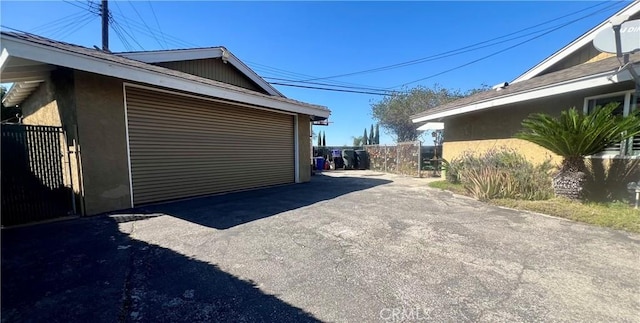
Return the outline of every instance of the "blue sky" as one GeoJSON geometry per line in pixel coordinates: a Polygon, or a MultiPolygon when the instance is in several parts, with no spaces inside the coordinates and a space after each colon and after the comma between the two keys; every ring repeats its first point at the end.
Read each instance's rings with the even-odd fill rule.
{"type": "MultiPolygon", "coordinates": [[[[453,68],[494,53],[494,56],[441,75],[410,84],[431,87],[435,84],[448,88],[464,90],[510,81],[611,15],[630,2],[558,1],[524,2],[520,1],[366,2],[306,2],[110,1],[110,10],[126,43],[121,41],[116,31],[110,31],[110,47],[112,51],[145,50],[223,45],[263,77],[301,80],[355,72],[423,58],[495,38],[543,23],[548,23],[510,37],[523,36],[505,43],[437,60],[384,71],[316,81],[370,88],[393,88],[453,68]],[[566,26],[511,49],[506,48],[541,34],[542,30],[562,25],[566,26]],[[522,34],[539,32],[528,36],[522,34]]],[[[100,44],[100,19],[86,8],[96,8],[99,1],[62,2],[2,1],[0,5],[0,22],[5,26],[89,47],[100,44]]],[[[325,131],[328,145],[351,144],[353,136],[358,136],[373,123],[369,105],[382,97],[374,95],[345,93],[277,86],[289,98],[327,106],[332,110],[329,127],[315,127],[315,131],[325,131]]],[[[381,143],[393,143],[393,138],[382,132],[381,143]]]]}

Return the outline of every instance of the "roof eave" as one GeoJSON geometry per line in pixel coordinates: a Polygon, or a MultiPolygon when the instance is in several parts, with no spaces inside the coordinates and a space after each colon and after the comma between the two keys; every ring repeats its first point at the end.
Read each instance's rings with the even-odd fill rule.
{"type": "Polygon", "coordinates": [[[271,95],[285,97],[285,96],[266,81],[224,47],[220,46],[218,47],[186,49],[170,50],[147,51],[131,52],[126,52],[114,53],[117,55],[147,63],[155,63],[190,60],[216,58],[222,58],[225,52],[229,55],[224,59],[264,90],[271,95]]]}
{"type": "Polygon", "coordinates": [[[634,1],[629,5],[614,14],[606,20],[601,23],[573,41],[522,74],[509,83],[515,83],[533,78],[561,60],[565,58],[593,40],[595,36],[601,31],[609,27],[609,20],[613,17],[625,15],[632,15],[640,11],[640,1],[634,1]]]}
{"type": "MultiPolygon", "coordinates": [[[[543,87],[536,88],[521,92],[512,93],[507,95],[486,100],[444,111],[412,118],[412,123],[418,123],[428,121],[438,120],[462,114],[484,110],[489,108],[500,107],[502,106],[555,95],[569,93],[574,91],[592,88],[626,81],[633,80],[633,77],[627,69],[619,72],[615,71],[608,71],[572,80],[543,87]]],[[[633,67],[640,74],[640,64],[633,67]]]]}
{"type": "Polygon", "coordinates": [[[3,54],[6,50],[8,56],[18,57],[55,65],[118,78],[131,81],[179,90],[222,99],[291,112],[328,118],[331,110],[322,106],[307,104],[297,104],[287,99],[256,94],[252,94],[242,91],[213,86],[209,84],[187,79],[117,62],[54,47],[9,36],[1,35],[3,54]]]}

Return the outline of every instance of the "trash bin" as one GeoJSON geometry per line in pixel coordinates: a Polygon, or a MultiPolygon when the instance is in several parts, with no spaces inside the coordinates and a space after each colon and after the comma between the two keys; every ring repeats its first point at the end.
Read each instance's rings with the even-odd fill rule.
{"type": "Polygon", "coordinates": [[[355,161],[355,151],[352,149],[346,149],[342,151],[342,156],[344,165],[343,166],[344,169],[354,169],[355,161]]]}
{"type": "Polygon", "coordinates": [[[332,149],[331,152],[331,160],[333,161],[334,165],[334,169],[344,168],[344,162],[342,156],[342,151],[339,149],[332,149]]]}
{"type": "Polygon", "coordinates": [[[323,170],[324,170],[324,165],[325,161],[323,157],[314,157],[315,164],[316,168],[316,170],[320,172],[323,170]]]}
{"type": "Polygon", "coordinates": [[[357,163],[357,169],[364,170],[369,169],[369,156],[366,150],[355,150],[355,152],[357,163]]]}

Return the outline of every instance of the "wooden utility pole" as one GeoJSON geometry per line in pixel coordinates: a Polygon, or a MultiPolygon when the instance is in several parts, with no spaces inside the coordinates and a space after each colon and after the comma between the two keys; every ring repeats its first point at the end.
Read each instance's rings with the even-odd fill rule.
{"type": "Polygon", "coordinates": [[[109,51],[109,19],[108,0],[102,0],[101,5],[102,30],[102,50],[105,51],[109,51]]]}

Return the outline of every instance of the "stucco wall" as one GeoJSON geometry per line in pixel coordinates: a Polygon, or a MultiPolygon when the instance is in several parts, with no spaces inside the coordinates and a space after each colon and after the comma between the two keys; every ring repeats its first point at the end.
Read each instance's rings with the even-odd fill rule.
{"type": "Polygon", "coordinates": [[[452,142],[445,142],[443,145],[443,157],[445,160],[450,161],[460,156],[467,151],[476,154],[480,154],[488,150],[493,149],[508,148],[515,149],[519,152],[524,155],[532,162],[537,164],[549,159],[555,164],[559,165],[561,161],[560,157],[541,147],[532,143],[518,139],[489,139],[485,140],[464,141],[452,142]]]}
{"type": "MultiPolygon", "coordinates": [[[[585,98],[602,94],[611,93],[633,89],[633,82],[627,82],[602,88],[598,90],[591,90],[575,92],[570,96],[559,96],[493,109],[461,115],[445,120],[445,135],[443,147],[443,158],[449,161],[458,157],[466,151],[478,154],[493,148],[505,147],[515,149],[535,163],[540,163],[549,158],[557,165],[562,161],[560,157],[541,147],[525,141],[513,138],[516,133],[521,130],[521,123],[529,114],[542,112],[557,116],[563,110],[573,107],[582,110],[585,98]]],[[[640,175],[640,165],[627,163],[631,169],[630,173],[640,175]]],[[[597,164],[606,166],[600,168],[607,169],[612,162],[595,157],[597,164]]],[[[600,177],[595,179],[597,185],[609,185],[610,179],[605,181],[600,177]]],[[[619,179],[614,185],[619,185],[625,180],[619,179]]],[[[615,178],[621,178],[617,174],[615,178]]]]}
{"type": "Polygon", "coordinates": [[[611,93],[633,89],[633,82],[627,82],[606,87],[596,90],[577,91],[570,95],[562,95],[491,109],[460,115],[444,120],[445,126],[444,146],[443,150],[445,159],[455,157],[457,153],[465,150],[480,151],[492,147],[503,145],[512,145],[516,148],[523,148],[525,152],[530,149],[532,158],[538,156],[541,151],[531,148],[518,140],[513,139],[514,135],[521,130],[521,122],[533,113],[545,113],[556,116],[562,111],[574,107],[582,111],[585,98],[602,94],[611,93]],[[447,147],[451,147],[452,150],[447,151],[447,147]]]}
{"type": "MultiPolygon", "coordinates": [[[[73,71],[65,68],[58,68],[50,73],[49,77],[28,97],[20,104],[21,110],[24,117],[22,123],[30,125],[62,126],[66,134],[66,143],[70,154],[68,160],[66,156],[62,156],[63,168],[62,169],[65,185],[72,188],[76,195],[76,209],[78,213],[82,212],[81,176],[79,168],[79,159],[75,152],[77,147],[76,128],[77,123],[75,105],[74,85],[73,78],[73,71]]],[[[65,138],[61,136],[61,145],[65,144],[65,138]]]]}
{"type": "Polygon", "coordinates": [[[75,71],[75,93],[82,162],[86,213],[90,215],[113,210],[131,207],[131,198],[129,190],[129,180],[124,108],[123,86],[121,80],[79,71],[75,71]]]}
{"type": "Polygon", "coordinates": [[[22,122],[25,124],[32,125],[55,126],[61,126],[62,124],[55,95],[55,88],[50,78],[46,78],[45,82],[41,83],[35,91],[20,104],[21,110],[24,117],[22,122]]]}
{"type": "Polygon", "coordinates": [[[311,172],[310,162],[311,158],[311,151],[310,142],[311,138],[310,127],[310,119],[308,115],[304,115],[300,114],[298,117],[298,123],[297,127],[298,135],[298,150],[299,176],[300,182],[310,182],[311,172]]]}

